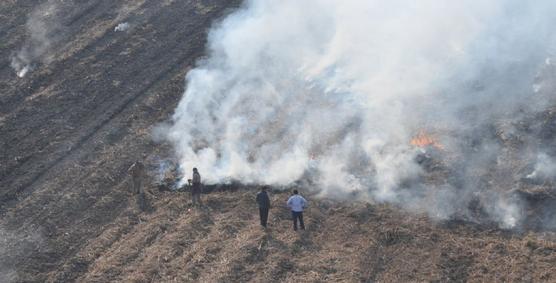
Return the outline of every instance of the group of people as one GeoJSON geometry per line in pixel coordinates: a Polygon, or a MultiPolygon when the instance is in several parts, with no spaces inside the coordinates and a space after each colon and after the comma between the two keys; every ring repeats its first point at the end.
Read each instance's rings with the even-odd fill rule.
{"type": "MultiPolygon", "coordinates": [[[[303,231],[305,228],[303,217],[303,212],[307,205],[306,199],[299,194],[298,190],[293,190],[293,194],[288,199],[286,203],[287,207],[291,210],[294,230],[297,231],[299,221],[299,226],[303,231]]],[[[133,189],[134,193],[138,195],[138,205],[141,210],[145,210],[146,202],[142,182],[145,174],[144,173],[145,167],[140,161],[136,161],[128,170],[132,176],[133,189]]],[[[268,217],[271,206],[271,202],[267,192],[269,186],[263,186],[260,191],[256,196],[256,200],[259,209],[260,223],[262,227],[266,228],[268,223],[268,217]]],[[[191,189],[192,205],[201,205],[201,195],[202,191],[201,176],[197,168],[193,168],[192,178],[187,180],[191,189]]]]}
{"type": "MultiPolygon", "coordinates": [[[[294,230],[297,231],[298,229],[298,221],[301,230],[305,230],[305,227],[303,219],[303,210],[307,207],[307,203],[306,199],[301,196],[297,190],[293,190],[293,194],[289,197],[286,203],[288,208],[291,210],[294,230]]],[[[270,199],[267,192],[268,186],[263,186],[258,194],[257,193],[256,199],[259,208],[260,224],[265,228],[267,227],[268,219],[269,212],[271,205],[270,199]]]]}

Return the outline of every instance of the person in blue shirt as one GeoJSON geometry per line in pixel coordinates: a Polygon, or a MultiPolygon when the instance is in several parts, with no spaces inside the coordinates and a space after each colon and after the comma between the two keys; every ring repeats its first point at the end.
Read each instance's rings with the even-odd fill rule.
{"type": "Polygon", "coordinates": [[[305,229],[303,218],[303,211],[307,206],[307,201],[300,195],[299,194],[298,190],[294,190],[292,196],[290,196],[287,202],[287,206],[289,207],[292,212],[292,215],[294,227],[294,231],[297,231],[297,223],[299,219],[300,228],[304,231],[305,229]]]}

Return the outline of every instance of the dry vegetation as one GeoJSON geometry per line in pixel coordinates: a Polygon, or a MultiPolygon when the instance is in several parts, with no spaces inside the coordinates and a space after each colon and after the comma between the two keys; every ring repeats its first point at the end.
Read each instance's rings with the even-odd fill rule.
{"type": "MultiPolygon", "coordinates": [[[[204,196],[205,206],[201,209],[191,208],[187,193],[162,192],[150,186],[148,212],[139,212],[126,171],[131,163],[145,152],[150,166],[170,152],[166,146],[153,143],[150,135],[152,126],[169,118],[183,91],[183,77],[204,51],[206,32],[215,20],[237,6],[239,1],[208,0],[170,1],[63,1],[69,10],[65,11],[68,36],[50,63],[41,65],[23,79],[17,79],[9,63],[10,55],[25,43],[25,19],[34,7],[28,0],[0,1],[0,59],[0,237],[0,281],[31,282],[378,282],[462,281],[483,282],[521,281],[556,281],[556,239],[553,233],[538,231],[503,231],[498,228],[454,221],[437,223],[422,215],[410,214],[390,205],[338,202],[309,195],[310,207],[305,216],[308,230],[296,233],[292,230],[289,213],[283,206],[288,193],[277,191],[271,193],[274,206],[271,210],[269,231],[259,228],[253,189],[242,188],[236,191],[216,191],[204,196]],[[114,26],[123,21],[130,22],[134,28],[125,33],[113,33],[114,26]]],[[[552,110],[547,123],[556,125],[552,110]]],[[[554,139],[555,127],[546,138],[554,139]]],[[[551,187],[550,183],[530,188],[551,187]]]]}
{"type": "Polygon", "coordinates": [[[309,196],[311,207],[306,213],[307,231],[293,232],[288,211],[283,206],[288,193],[277,191],[272,193],[273,206],[270,217],[270,228],[265,231],[259,225],[253,190],[241,189],[234,192],[213,192],[203,196],[205,205],[201,209],[189,206],[189,194],[153,191],[149,196],[152,212],[140,213],[131,206],[97,238],[89,240],[79,256],[89,263],[87,271],[76,281],[85,282],[126,281],[135,282],[389,282],[456,281],[487,282],[516,281],[556,281],[556,246],[553,233],[518,233],[454,222],[433,223],[426,217],[404,213],[392,206],[362,203],[341,203],[309,196]]]}

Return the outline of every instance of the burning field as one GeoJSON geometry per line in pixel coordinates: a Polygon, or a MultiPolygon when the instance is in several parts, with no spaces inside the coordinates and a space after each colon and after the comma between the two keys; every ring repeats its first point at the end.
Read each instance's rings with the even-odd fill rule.
{"type": "MultiPolygon", "coordinates": [[[[529,224],[527,203],[520,194],[532,182],[551,184],[556,176],[553,134],[545,135],[553,126],[551,107],[556,103],[552,54],[556,40],[548,30],[555,22],[548,12],[556,9],[550,1],[542,1],[534,5],[500,1],[484,4],[468,1],[447,5],[432,0],[418,6],[400,0],[389,4],[372,1],[363,5],[356,1],[333,3],[315,0],[301,4],[293,1],[249,1],[212,28],[207,43],[208,55],[186,76],[187,88],[170,121],[154,128],[155,139],[172,143],[181,174],[199,166],[209,184],[236,182],[287,187],[301,183],[327,197],[342,199],[355,196],[358,200],[399,205],[417,213],[424,212],[440,220],[456,218],[479,223],[497,223],[500,228],[518,229],[529,224]],[[317,10],[323,13],[306,15],[305,10],[317,10]]],[[[552,218],[553,212],[547,211],[546,219],[552,218]]]]}
{"type": "Polygon", "coordinates": [[[0,171],[0,282],[472,282],[524,281],[547,282],[556,281],[556,69],[554,65],[556,5],[549,1],[464,1],[446,3],[437,0],[413,1],[251,1],[194,0],[180,1],[107,1],[9,0],[0,3],[0,171]],[[283,204],[294,187],[309,200],[306,232],[292,232],[291,215],[283,204]],[[260,229],[254,195],[263,184],[271,187],[270,229],[260,229]],[[138,159],[146,165],[144,210],[140,210],[128,169],[138,159]],[[193,167],[199,168],[205,188],[202,209],[191,206],[187,183],[193,167]]]}

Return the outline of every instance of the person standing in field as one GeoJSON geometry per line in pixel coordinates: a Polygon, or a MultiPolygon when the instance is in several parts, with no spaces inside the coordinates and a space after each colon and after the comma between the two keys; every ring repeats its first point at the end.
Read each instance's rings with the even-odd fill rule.
{"type": "Polygon", "coordinates": [[[192,192],[192,204],[195,205],[199,205],[201,204],[201,200],[200,196],[202,191],[201,184],[201,177],[197,169],[198,168],[193,168],[192,185],[191,194],[192,192]]]}
{"type": "Polygon", "coordinates": [[[270,205],[270,201],[269,197],[267,193],[267,186],[263,186],[258,194],[257,193],[256,200],[258,204],[260,219],[260,223],[265,229],[267,226],[267,222],[269,213],[270,205]]]}
{"type": "Polygon", "coordinates": [[[292,212],[292,215],[294,227],[294,231],[297,231],[298,227],[297,228],[297,223],[299,220],[300,228],[305,231],[305,227],[303,219],[303,212],[304,210],[307,206],[307,201],[300,195],[299,194],[298,190],[294,190],[293,195],[289,198],[287,202],[287,206],[289,207],[292,212]]]}
{"type": "Polygon", "coordinates": [[[145,192],[143,186],[143,180],[145,176],[145,167],[142,162],[138,160],[129,167],[128,171],[132,178],[133,193],[137,195],[138,198],[137,201],[139,207],[142,211],[145,210],[146,206],[145,192]]]}

